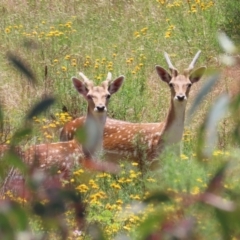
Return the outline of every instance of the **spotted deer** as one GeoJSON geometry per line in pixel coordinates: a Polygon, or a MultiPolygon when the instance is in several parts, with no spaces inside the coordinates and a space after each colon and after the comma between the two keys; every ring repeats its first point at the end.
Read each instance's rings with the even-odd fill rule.
{"type": "MultiPolygon", "coordinates": [[[[185,114],[186,106],[192,84],[199,81],[205,72],[206,67],[201,67],[193,71],[195,64],[201,52],[199,50],[186,70],[184,70],[182,75],[173,65],[167,53],[165,51],[164,56],[168,65],[170,73],[161,66],[156,66],[157,73],[161,80],[168,84],[171,93],[170,106],[166,119],[162,122],[156,123],[133,123],[107,118],[106,124],[104,130],[104,137],[103,146],[105,153],[106,160],[117,160],[127,158],[138,162],[143,155],[147,160],[151,161],[159,155],[165,147],[179,143],[182,138],[184,127],[185,114]],[[138,152],[138,146],[143,146],[142,150],[138,152]]],[[[82,126],[85,120],[85,117],[80,117],[66,124],[63,128],[60,134],[60,139],[63,141],[67,141],[74,138],[74,133],[77,128],[82,126]]]]}
{"type": "MultiPolygon", "coordinates": [[[[86,137],[85,141],[81,144],[75,139],[67,142],[62,142],[33,145],[29,149],[21,151],[21,156],[23,160],[28,166],[32,166],[33,164],[43,170],[54,168],[62,172],[64,178],[71,168],[72,169],[74,165],[80,163],[84,166],[93,170],[104,171],[112,171],[114,170],[111,165],[97,160],[102,147],[103,132],[107,114],[107,108],[109,100],[112,94],[116,93],[122,85],[125,76],[120,76],[111,82],[111,73],[108,73],[107,79],[98,86],[94,86],[94,82],[90,80],[82,73],[79,74],[83,78],[83,82],[75,77],[71,78],[76,89],[88,102],[87,115],[82,126],[84,127],[86,137]]],[[[2,145],[0,148],[6,151],[6,145],[2,145]]],[[[15,178],[19,177],[18,173],[15,178]]]]}

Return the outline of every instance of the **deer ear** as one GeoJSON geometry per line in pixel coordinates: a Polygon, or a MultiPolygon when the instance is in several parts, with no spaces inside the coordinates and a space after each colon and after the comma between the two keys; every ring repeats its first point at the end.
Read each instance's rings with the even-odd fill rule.
{"type": "Polygon", "coordinates": [[[108,88],[109,93],[112,94],[116,93],[120,88],[122,85],[124,80],[124,76],[121,76],[117,78],[112,82],[111,82],[108,88]]]}
{"type": "Polygon", "coordinates": [[[167,70],[166,70],[160,66],[156,65],[158,66],[155,67],[158,74],[162,81],[169,83],[170,82],[172,78],[170,74],[169,74],[167,70]]]}
{"type": "Polygon", "coordinates": [[[74,77],[72,77],[73,84],[77,91],[81,94],[86,98],[87,98],[88,90],[82,81],[74,77]]]}
{"type": "Polygon", "coordinates": [[[201,67],[197,69],[190,74],[189,78],[192,83],[194,83],[200,80],[204,74],[206,69],[206,67],[201,67]]]}

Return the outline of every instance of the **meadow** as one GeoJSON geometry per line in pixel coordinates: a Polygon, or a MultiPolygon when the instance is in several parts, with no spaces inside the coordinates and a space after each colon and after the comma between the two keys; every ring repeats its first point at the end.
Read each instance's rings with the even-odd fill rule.
{"type": "MultiPolygon", "coordinates": [[[[206,76],[192,87],[188,104],[185,127],[180,156],[175,155],[169,150],[159,157],[160,167],[154,171],[140,169],[138,163],[122,161],[120,165],[121,171],[117,176],[106,173],[95,173],[79,168],[73,169],[69,182],[64,182],[62,186],[70,184],[74,187],[74,194],[64,195],[58,202],[42,201],[29,202],[7,192],[6,197],[12,201],[0,203],[0,238],[5,239],[233,239],[240,239],[239,222],[239,140],[239,102],[237,81],[239,77],[238,65],[226,67],[219,56],[225,52],[236,55],[239,38],[240,23],[237,18],[240,7],[239,1],[207,0],[120,0],[34,1],[2,0],[0,4],[1,21],[0,30],[0,57],[1,143],[12,145],[21,145],[24,149],[33,144],[59,141],[59,130],[67,122],[86,113],[86,103],[73,87],[71,80],[72,75],[79,78],[78,71],[82,72],[96,83],[104,80],[108,72],[112,72],[114,78],[120,75],[125,75],[124,87],[110,100],[108,115],[113,118],[134,122],[157,122],[165,119],[170,103],[170,90],[166,83],[162,82],[156,73],[155,66],[159,65],[167,69],[167,64],[163,54],[164,50],[168,53],[174,65],[181,71],[187,67],[198,50],[202,51],[196,67],[207,66],[206,76]],[[54,99],[54,103],[44,111],[27,121],[25,116],[30,116],[31,110],[38,102],[54,99]],[[225,31],[237,48],[231,52],[226,40],[222,40],[222,48],[217,37],[219,30],[225,31]],[[75,203],[75,209],[66,210],[63,203],[70,200],[75,203]],[[208,200],[200,199],[208,193],[208,200]],[[226,92],[236,96],[230,98],[226,92]],[[31,127],[30,131],[25,129],[26,125],[31,127]],[[57,211],[51,211],[55,206],[57,211]]],[[[13,165],[21,170],[26,169],[11,156],[3,159],[0,171],[1,182],[3,182],[7,172],[13,165]]]]}

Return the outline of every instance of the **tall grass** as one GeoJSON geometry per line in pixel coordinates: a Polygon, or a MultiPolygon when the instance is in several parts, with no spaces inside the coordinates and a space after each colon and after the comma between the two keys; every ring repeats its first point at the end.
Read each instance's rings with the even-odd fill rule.
{"type": "MultiPolygon", "coordinates": [[[[109,70],[114,76],[125,75],[126,79],[124,86],[111,101],[109,108],[109,115],[115,118],[135,122],[157,122],[165,118],[170,101],[169,88],[160,81],[155,71],[155,65],[167,66],[163,56],[163,51],[168,52],[175,66],[180,70],[186,68],[197,51],[202,50],[198,65],[206,65],[209,69],[219,67],[218,55],[221,51],[216,37],[217,31],[221,28],[229,28],[229,13],[225,14],[226,9],[225,1],[198,0],[182,1],[107,0],[95,1],[11,1],[3,0],[0,4],[2,22],[0,28],[1,104],[4,114],[4,130],[1,136],[2,141],[11,143],[14,130],[19,128],[29,108],[37,102],[51,96],[56,98],[56,104],[41,115],[33,118],[34,126],[33,134],[26,137],[26,145],[42,142],[53,142],[58,140],[58,130],[66,122],[75,117],[85,114],[86,104],[77,94],[72,85],[70,79],[81,71],[96,82],[103,80],[109,70]],[[37,84],[27,81],[23,73],[19,73],[9,60],[9,52],[19,57],[35,75],[37,84]]],[[[238,198],[236,191],[239,189],[237,152],[235,146],[239,143],[232,138],[235,119],[231,116],[220,122],[219,133],[220,139],[211,156],[205,156],[203,148],[198,147],[201,143],[200,125],[205,129],[206,115],[218,95],[230,86],[231,81],[222,80],[202,102],[197,111],[187,124],[184,136],[181,156],[175,156],[169,150],[161,157],[158,171],[140,172],[136,163],[122,163],[120,176],[100,173],[94,174],[75,168],[69,181],[76,187],[75,191],[81,194],[84,203],[90,203],[87,208],[87,219],[90,224],[95,223],[99,225],[106,239],[113,239],[117,236],[126,239],[147,239],[165,231],[164,239],[173,239],[168,236],[177,231],[171,223],[178,223],[191,216],[197,221],[192,239],[238,239],[238,230],[231,231],[223,216],[234,219],[233,226],[238,218],[233,214],[221,212],[223,205],[222,201],[211,202],[210,206],[203,206],[195,198],[207,190],[223,192],[223,197],[234,200],[238,198]],[[220,191],[214,184],[223,181],[223,172],[228,176],[220,191]],[[225,169],[224,165],[231,157],[234,164],[225,169]],[[150,205],[138,205],[138,212],[135,204],[154,200],[150,205]],[[164,229],[168,223],[172,232],[164,229]],[[222,167],[224,171],[217,171],[222,167]],[[229,152],[234,148],[233,154],[229,152]]],[[[51,229],[57,225],[64,233],[62,237],[66,236],[64,224],[55,214],[56,225],[51,225],[47,216],[38,211],[40,206],[47,211],[50,205],[34,205],[34,211],[24,212],[24,219],[32,219],[26,228],[18,226],[15,234],[30,228],[44,236],[46,229],[50,232],[48,236],[58,239],[59,235],[51,229]],[[39,215],[41,220],[34,218],[35,213],[39,215]]],[[[76,228],[73,212],[65,212],[66,225],[70,229],[69,239],[76,239],[71,232],[76,228]]],[[[191,103],[208,78],[193,88],[189,101],[191,103]]],[[[87,239],[96,230],[99,238],[101,231],[94,225],[93,231],[81,233],[78,239],[87,239]]],[[[66,200],[77,200],[67,195],[66,200]]]]}

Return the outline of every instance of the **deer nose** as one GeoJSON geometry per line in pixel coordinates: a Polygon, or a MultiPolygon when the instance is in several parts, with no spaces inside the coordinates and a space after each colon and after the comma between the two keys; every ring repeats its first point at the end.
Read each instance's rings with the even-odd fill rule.
{"type": "Polygon", "coordinates": [[[181,95],[182,96],[177,96],[177,98],[179,101],[183,101],[185,98],[185,96],[181,95]]]}
{"type": "Polygon", "coordinates": [[[105,106],[97,106],[96,109],[97,107],[97,111],[101,112],[105,110],[105,106]]]}

